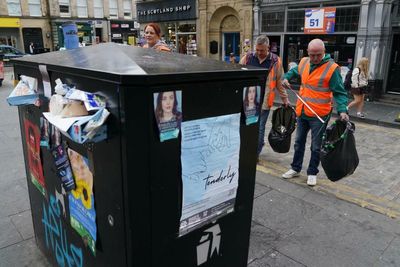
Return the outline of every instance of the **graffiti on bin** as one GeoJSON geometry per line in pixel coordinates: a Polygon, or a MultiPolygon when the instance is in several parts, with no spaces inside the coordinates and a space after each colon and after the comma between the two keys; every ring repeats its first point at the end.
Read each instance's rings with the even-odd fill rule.
{"type": "Polygon", "coordinates": [[[43,205],[43,215],[42,222],[44,226],[46,239],[46,244],[47,248],[51,248],[55,255],[57,262],[60,267],[83,267],[83,256],[82,249],[77,247],[73,244],[69,244],[67,239],[66,230],[63,226],[62,222],[61,213],[61,209],[58,201],[54,195],[50,194],[50,199],[49,203],[46,209],[46,204],[44,200],[43,205]]]}

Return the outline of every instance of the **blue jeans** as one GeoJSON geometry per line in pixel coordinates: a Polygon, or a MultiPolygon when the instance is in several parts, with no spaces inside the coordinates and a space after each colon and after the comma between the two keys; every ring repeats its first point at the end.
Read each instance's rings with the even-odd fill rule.
{"type": "Polygon", "coordinates": [[[265,133],[266,122],[267,122],[270,110],[261,110],[261,113],[259,118],[260,122],[259,129],[259,139],[257,151],[257,156],[259,156],[265,143],[264,141],[265,133]]]}
{"type": "Polygon", "coordinates": [[[297,118],[297,126],[295,142],[294,147],[295,152],[291,166],[294,171],[299,172],[301,171],[302,167],[305,150],[306,141],[309,130],[311,130],[311,139],[312,137],[311,146],[311,156],[309,164],[307,171],[307,175],[315,175],[319,172],[318,168],[320,161],[320,151],[322,140],[322,136],[325,130],[326,124],[324,124],[316,118],[306,119],[301,118],[297,118]]]}

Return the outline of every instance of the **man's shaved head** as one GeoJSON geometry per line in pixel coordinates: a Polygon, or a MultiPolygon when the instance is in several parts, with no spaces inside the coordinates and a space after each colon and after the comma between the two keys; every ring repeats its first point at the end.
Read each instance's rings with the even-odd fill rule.
{"type": "Polygon", "coordinates": [[[310,62],[314,64],[319,64],[322,60],[324,58],[325,52],[325,47],[324,42],[320,39],[314,39],[309,42],[307,51],[310,58],[310,62]]]}

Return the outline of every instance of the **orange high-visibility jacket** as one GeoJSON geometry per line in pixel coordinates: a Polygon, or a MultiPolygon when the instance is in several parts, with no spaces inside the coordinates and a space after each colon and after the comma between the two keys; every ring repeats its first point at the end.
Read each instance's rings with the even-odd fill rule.
{"type": "Polygon", "coordinates": [[[267,103],[268,108],[271,108],[273,105],[275,97],[275,91],[277,88],[277,73],[279,69],[282,65],[281,61],[279,57],[273,54],[271,55],[274,55],[275,63],[274,60],[271,64],[271,67],[269,72],[268,79],[269,84],[268,85],[270,91],[269,94],[268,98],[267,103]]]}
{"type": "MultiPolygon", "coordinates": [[[[306,103],[320,116],[325,116],[329,114],[332,108],[333,94],[329,87],[329,83],[333,73],[339,66],[332,60],[330,60],[317,67],[310,74],[310,61],[309,57],[304,57],[300,62],[298,66],[299,75],[301,76],[301,85],[299,94],[306,103]]],[[[315,117],[314,113],[311,112],[308,107],[303,104],[300,100],[297,100],[296,111],[297,116],[301,116],[303,108],[305,116],[315,117]]]]}

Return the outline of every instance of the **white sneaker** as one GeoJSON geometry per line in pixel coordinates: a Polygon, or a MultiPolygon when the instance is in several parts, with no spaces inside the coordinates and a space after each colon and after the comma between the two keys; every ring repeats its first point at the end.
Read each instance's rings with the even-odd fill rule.
{"type": "Polygon", "coordinates": [[[290,169],[290,170],[283,174],[282,177],[286,179],[295,178],[293,177],[297,177],[301,174],[300,173],[295,171],[292,169],[290,169]]]}
{"type": "Polygon", "coordinates": [[[317,183],[317,176],[315,175],[308,175],[307,184],[307,185],[311,186],[315,186],[317,183]]]}

